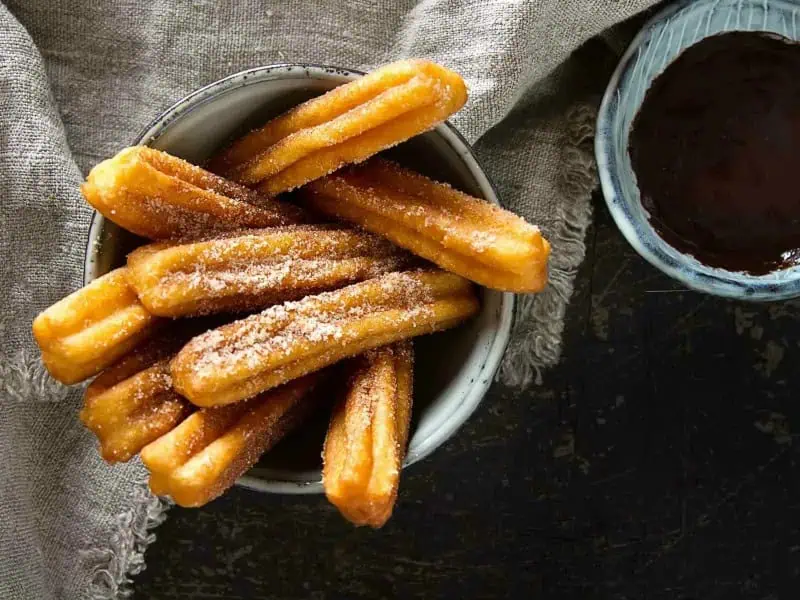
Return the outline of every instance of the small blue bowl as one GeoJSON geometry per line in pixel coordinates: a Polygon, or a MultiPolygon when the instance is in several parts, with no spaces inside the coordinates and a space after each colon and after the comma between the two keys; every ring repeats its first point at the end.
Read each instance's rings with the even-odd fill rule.
{"type": "Polygon", "coordinates": [[[660,270],[690,288],[718,296],[755,301],[776,301],[800,296],[800,267],[792,267],[761,275],[730,271],[705,265],[692,256],[677,250],[662,239],[650,223],[647,212],[643,207],[628,150],[630,130],[648,89],[657,76],[687,48],[710,36],[733,31],[761,31],[775,33],[797,42],[800,31],[800,3],[786,0],[681,0],[669,6],[650,20],[630,45],[610,81],[599,111],[595,148],[601,187],[610,212],[622,234],[640,255],[660,270]]]}

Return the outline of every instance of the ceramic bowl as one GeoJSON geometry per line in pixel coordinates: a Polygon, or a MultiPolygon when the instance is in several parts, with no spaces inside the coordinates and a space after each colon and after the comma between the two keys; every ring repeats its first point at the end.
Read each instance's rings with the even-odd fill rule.
{"type": "MultiPolygon", "coordinates": [[[[157,117],[133,143],[148,145],[200,164],[232,139],[298,103],[361,75],[357,71],[309,65],[278,65],[251,69],[233,75],[200,89],[181,100],[157,117]]],[[[419,338],[416,343],[415,394],[413,420],[406,466],[420,461],[454,434],[475,410],[492,382],[507,344],[513,319],[514,298],[512,294],[482,290],[482,310],[478,316],[465,325],[445,333],[419,338]]],[[[498,204],[497,194],[462,136],[450,124],[444,124],[403,144],[390,153],[398,161],[471,194],[498,204]]],[[[265,456],[239,483],[246,487],[276,493],[315,493],[321,491],[320,456],[327,415],[321,415],[318,419],[284,440],[265,456]]],[[[87,282],[124,263],[126,254],[141,241],[95,213],[90,231],[86,255],[85,278],[87,282]]]]}
{"type": "Polygon", "coordinates": [[[636,37],[624,55],[609,84],[600,108],[595,141],[595,149],[602,190],[609,209],[620,230],[637,252],[659,269],[690,288],[720,296],[757,301],[786,299],[800,295],[800,267],[793,267],[762,275],[755,275],[711,267],[667,244],[654,230],[642,205],[628,150],[628,144],[632,123],[653,80],[688,47],[707,37],[730,31],[763,31],[775,33],[798,41],[800,19],[797,2],[770,0],[682,0],[670,5],[651,20],[636,37]]]}

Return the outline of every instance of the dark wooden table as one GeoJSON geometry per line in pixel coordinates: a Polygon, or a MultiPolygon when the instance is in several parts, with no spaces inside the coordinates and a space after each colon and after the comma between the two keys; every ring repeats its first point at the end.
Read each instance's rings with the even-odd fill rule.
{"type": "Polygon", "coordinates": [[[800,353],[800,302],[753,306],[685,291],[639,258],[618,233],[604,207],[596,201],[596,217],[569,314],[562,363],[545,374],[543,385],[520,395],[496,385],[470,422],[443,448],[405,473],[396,514],[381,532],[351,528],[321,497],[278,497],[237,489],[201,510],[173,509],[147,554],[147,570],[134,581],[138,598],[254,599],[413,598],[680,599],[703,600],[747,598],[771,600],[800,598],[800,446],[793,431],[800,428],[798,357],[800,353]]]}

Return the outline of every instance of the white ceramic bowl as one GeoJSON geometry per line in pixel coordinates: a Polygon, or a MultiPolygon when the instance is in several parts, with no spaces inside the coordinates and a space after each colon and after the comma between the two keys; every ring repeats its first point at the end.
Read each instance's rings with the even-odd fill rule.
{"type": "MultiPolygon", "coordinates": [[[[154,120],[133,143],[150,145],[200,165],[231,139],[296,104],[361,75],[355,71],[311,65],[277,65],[251,69],[228,77],[198,90],[175,104],[154,120]]],[[[508,342],[513,318],[514,298],[512,294],[483,290],[481,314],[463,326],[445,333],[419,338],[416,343],[415,394],[414,413],[406,466],[421,460],[452,436],[474,411],[492,382],[508,342]]],[[[445,124],[400,146],[391,153],[398,161],[474,195],[498,204],[496,192],[463,138],[451,125],[445,124]]],[[[325,428],[325,415],[276,446],[238,484],[258,490],[281,493],[316,493],[322,490],[319,469],[321,445],[325,428]]],[[[85,281],[89,281],[124,263],[126,254],[141,241],[95,213],[90,231],[86,254],[85,281]]]]}
{"type": "Polygon", "coordinates": [[[634,117],[638,112],[647,90],[656,77],[688,47],[707,37],[730,31],[762,31],[776,33],[792,40],[800,40],[800,7],[796,1],[774,0],[680,0],[669,5],[649,22],[636,37],[623,57],[609,84],[599,112],[595,148],[601,186],[610,212],[621,232],[638,253],[656,267],[688,287],[715,295],[754,301],[777,300],[800,296],[800,267],[793,267],[759,275],[730,271],[705,265],[692,256],[679,251],[663,240],[654,229],[643,206],[628,152],[628,142],[634,117]]]}

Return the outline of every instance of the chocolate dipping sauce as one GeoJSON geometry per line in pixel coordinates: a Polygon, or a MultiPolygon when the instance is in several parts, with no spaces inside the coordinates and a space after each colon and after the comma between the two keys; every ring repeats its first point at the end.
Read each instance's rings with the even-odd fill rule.
{"type": "Polygon", "coordinates": [[[668,244],[710,266],[759,275],[800,263],[800,46],[773,35],[751,32],[734,32],[708,38],[685,50],[653,83],[634,122],[628,148],[644,204],[657,231],[668,244]]]}

